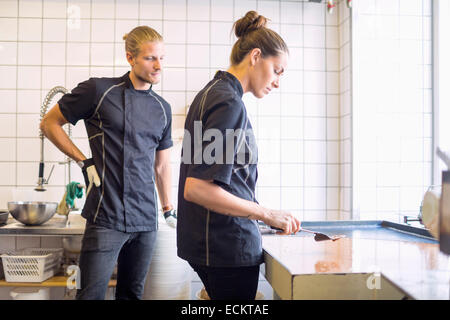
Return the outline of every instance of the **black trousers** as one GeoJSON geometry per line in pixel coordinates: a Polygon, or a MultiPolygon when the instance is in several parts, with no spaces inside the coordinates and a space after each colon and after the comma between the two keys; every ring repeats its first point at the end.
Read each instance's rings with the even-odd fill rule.
{"type": "Polygon", "coordinates": [[[77,292],[76,300],[103,300],[108,287],[108,283],[117,261],[117,275],[116,300],[130,300],[141,299],[144,290],[146,278],[151,260],[158,231],[126,233],[106,228],[87,222],[82,244],[79,267],[80,267],[81,287],[77,292]]]}
{"type": "Polygon", "coordinates": [[[245,267],[215,267],[203,266],[190,263],[191,266],[201,279],[209,296],[213,300],[254,300],[256,295],[258,285],[260,265],[245,267]]]}

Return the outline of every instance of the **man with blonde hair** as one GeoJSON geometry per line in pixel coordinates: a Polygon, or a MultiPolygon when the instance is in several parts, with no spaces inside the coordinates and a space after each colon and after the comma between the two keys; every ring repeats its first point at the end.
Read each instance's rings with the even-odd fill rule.
{"type": "Polygon", "coordinates": [[[132,70],[118,78],[92,78],[81,83],[69,93],[63,96],[42,120],[41,129],[49,140],[53,142],[62,152],[76,161],[82,169],[88,191],[82,215],[87,221],[81,249],[80,262],[81,289],[77,291],[77,299],[104,299],[110,277],[117,262],[117,276],[116,299],[141,299],[152,255],[158,226],[157,188],[166,221],[175,228],[176,215],[171,202],[171,183],[170,148],[173,144],[171,136],[171,109],[169,104],[152,90],[152,85],[160,82],[164,50],[163,39],[158,32],[147,26],[138,26],[124,37],[127,60],[132,70]],[[68,122],[75,125],[78,120],[84,120],[88,136],[92,157],[88,159],[73,143],[61,127],[68,122]]]}

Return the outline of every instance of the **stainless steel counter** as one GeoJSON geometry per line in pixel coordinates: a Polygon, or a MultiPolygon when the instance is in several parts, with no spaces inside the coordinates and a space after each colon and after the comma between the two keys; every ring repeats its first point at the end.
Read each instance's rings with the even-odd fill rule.
{"type": "Polygon", "coordinates": [[[448,300],[450,296],[450,258],[439,251],[439,244],[426,230],[386,221],[326,221],[322,222],[302,222],[302,227],[331,235],[345,235],[345,237],[334,242],[330,241],[316,242],[312,235],[301,232],[296,235],[289,236],[267,235],[263,236],[263,245],[265,257],[265,275],[279,297],[283,299],[439,299],[448,300]]]}
{"type": "Polygon", "coordinates": [[[15,235],[13,236],[23,235],[83,235],[85,227],[85,219],[81,217],[78,213],[71,213],[68,220],[65,216],[56,215],[44,224],[37,226],[27,226],[10,217],[8,220],[6,225],[0,225],[0,235],[15,235]]]}

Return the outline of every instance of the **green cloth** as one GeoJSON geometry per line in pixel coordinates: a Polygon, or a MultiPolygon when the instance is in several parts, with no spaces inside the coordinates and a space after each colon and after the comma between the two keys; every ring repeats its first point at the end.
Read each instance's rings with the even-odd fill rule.
{"type": "Polygon", "coordinates": [[[79,183],[77,182],[70,182],[66,187],[67,194],[66,197],[66,202],[72,209],[74,206],[74,202],[75,198],[81,198],[83,195],[83,189],[80,187],[78,187],[79,183]]]}

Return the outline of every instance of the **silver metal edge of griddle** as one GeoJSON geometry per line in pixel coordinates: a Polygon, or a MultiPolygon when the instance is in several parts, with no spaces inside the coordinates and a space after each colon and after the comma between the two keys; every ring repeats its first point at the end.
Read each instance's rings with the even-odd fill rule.
{"type": "Polygon", "coordinates": [[[423,228],[414,227],[409,225],[397,223],[389,221],[383,220],[338,220],[334,221],[306,221],[302,222],[302,227],[315,229],[317,227],[322,229],[331,228],[335,229],[352,227],[359,228],[369,228],[380,227],[395,230],[395,231],[435,241],[437,243],[438,241],[431,235],[429,231],[423,228]]]}
{"type": "Polygon", "coordinates": [[[397,231],[400,232],[412,235],[425,238],[430,240],[434,240],[437,244],[438,242],[431,234],[428,230],[411,226],[405,224],[401,224],[388,221],[382,221],[381,225],[382,227],[392,229],[397,231]]]}

